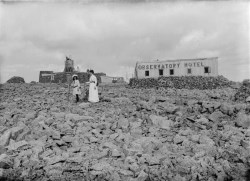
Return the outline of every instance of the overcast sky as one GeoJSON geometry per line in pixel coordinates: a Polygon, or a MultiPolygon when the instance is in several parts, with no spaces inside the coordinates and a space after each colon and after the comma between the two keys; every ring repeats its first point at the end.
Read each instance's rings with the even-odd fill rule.
{"type": "Polygon", "coordinates": [[[131,3],[131,0],[121,0],[125,2],[104,3],[96,2],[88,3],[77,0],[65,3],[57,1],[45,0],[46,2],[0,3],[0,63],[1,83],[5,82],[13,76],[22,76],[26,82],[39,81],[39,70],[63,71],[65,55],[70,56],[80,68],[81,72],[91,68],[98,72],[104,72],[112,76],[131,76],[135,65],[136,61],[144,61],[206,57],[219,56],[219,73],[231,80],[240,81],[250,77],[250,3],[246,1],[184,1],[150,2],[131,3]]]}

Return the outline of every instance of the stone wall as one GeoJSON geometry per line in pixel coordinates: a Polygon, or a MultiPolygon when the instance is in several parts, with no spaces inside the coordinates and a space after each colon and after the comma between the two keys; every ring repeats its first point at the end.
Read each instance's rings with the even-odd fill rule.
{"type": "MultiPolygon", "coordinates": [[[[66,83],[67,81],[67,73],[63,72],[59,72],[55,73],[51,71],[40,71],[39,80],[40,83],[66,83]],[[54,80],[52,79],[51,81],[51,77],[50,75],[46,76],[42,76],[42,74],[54,74],[54,80]]],[[[89,74],[85,72],[71,72],[73,73],[70,73],[71,78],[73,74],[79,75],[78,76],[80,83],[84,83],[89,81],[89,74]]],[[[103,73],[97,73],[95,74],[99,83],[101,83],[101,76],[105,76],[107,74],[103,73]]]]}
{"type": "Polygon", "coordinates": [[[180,89],[202,89],[200,90],[209,89],[214,89],[219,88],[230,87],[230,86],[232,82],[222,76],[213,77],[193,76],[174,76],[170,77],[160,77],[156,79],[154,78],[149,78],[141,79],[131,78],[130,81],[129,85],[132,87],[137,88],[145,88],[160,87],[164,87],[180,89]]]}
{"type": "Polygon", "coordinates": [[[51,74],[54,72],[52,71],[40,71],[39,78],[39,82],[42,83],[49,83],[51,80],[51,76],[41,76],[44,74],[51,74]]]}

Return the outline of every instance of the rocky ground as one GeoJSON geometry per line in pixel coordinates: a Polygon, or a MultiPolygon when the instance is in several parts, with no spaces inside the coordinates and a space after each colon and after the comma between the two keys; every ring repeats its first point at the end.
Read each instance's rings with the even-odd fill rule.
{"type": "Polygon", "coordinates": [[[0,88],[0,180],[93,180],[108,180],[147,181],[156,180],[191,181],[202,180],[216,181],[233,180],[241,181],[250,179],[250,104],[245,101],[234,102],[234,96],[237,90],[231,88],[211,90],[184,90],[159,88],[155,89],[133,89],[123,86],[106,86],[98,88],[101,94],[99,103],[91,104],[84,102],[78,104],[74,103],[71,95],[69,104],[67,100],[67,85],[23,84],[3,84],[0,88]]]}

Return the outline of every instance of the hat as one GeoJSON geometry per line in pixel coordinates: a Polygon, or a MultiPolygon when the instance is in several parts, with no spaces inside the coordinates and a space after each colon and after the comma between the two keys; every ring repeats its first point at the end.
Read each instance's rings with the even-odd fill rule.
{"type": "Polygon", "coordinates": [[[72,78],[77,77],[79,76],[75,74],[72,76],[72,78]]]}

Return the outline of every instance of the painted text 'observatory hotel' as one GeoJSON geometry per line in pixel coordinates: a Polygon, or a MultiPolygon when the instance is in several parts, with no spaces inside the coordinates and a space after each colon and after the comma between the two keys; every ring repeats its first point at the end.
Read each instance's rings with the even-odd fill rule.
{"type": "Polygon", "coordinates": [[[138,62],[136,63],[135,72],[135,77],[140,79],[141,78],[156,78],[160,76],[218,76],[218,57],[214,57],[210,58],[206,58],[188,59],[170,60],[160,61],[142,62],[138,62]]]}

